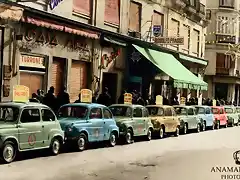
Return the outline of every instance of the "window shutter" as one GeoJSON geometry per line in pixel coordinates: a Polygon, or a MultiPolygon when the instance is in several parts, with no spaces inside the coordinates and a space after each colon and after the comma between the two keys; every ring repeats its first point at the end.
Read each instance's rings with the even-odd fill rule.
{"type": "Polygon", "coordinates": [[[141,12],[141,5],[137,3],[133,2],[130,2],[130,6],[129,21],[129,27],[130,31],[133,31],[140,32],[141,20],[141,16],[140,18],[141,12]]]}

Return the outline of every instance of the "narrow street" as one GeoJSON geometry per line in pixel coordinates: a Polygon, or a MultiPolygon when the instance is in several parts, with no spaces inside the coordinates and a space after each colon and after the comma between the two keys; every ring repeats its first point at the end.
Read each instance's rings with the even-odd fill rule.
{"type": "Polygon", "coordinates": [[[137,142],[131,145],[120,145],[113,148],[101,148],[88,150],[84,152],[64,153],[56,157],[39,157],[32,159],[24,159],[14,162],[9,165],[0,165],[0,179],[3,180],[89,180],[139,180],[146,179],[157,180],[161,179],[172,180],[178,179],[179,180],[216,180],[221,179],[221,175],[237,175],[240,173],[234,172],[223,173],[215,172],[211,172],[212,167],[236,167],[235,163],[232,156],[233,152],[240,149],[240,144],[239,140],[240,134],[240,127],[235,127],[213,131],[209,131],[199,134],[195,133],[177,137],[172,137],[161,140],[153,140],[150,142],[137,142]]]}

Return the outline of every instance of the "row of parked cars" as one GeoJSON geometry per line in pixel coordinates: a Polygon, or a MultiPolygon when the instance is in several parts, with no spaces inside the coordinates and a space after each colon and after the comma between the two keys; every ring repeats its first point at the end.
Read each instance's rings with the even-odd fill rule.
{"type": "Polygon", "coordinates": [[[89,143],[95,142],[106,141],[111,146],[115,146],[118,140],[122,139],[125,143],[129,144],[133,142],[135,137],[142,136],[147,140],[151,140],[153,135],[163,138],[170,134],[177,136],[180,134],[186,134],[193,130],[197,132],[204,131],[208,128],[214,129],[218,129],[222,126],[225,127],[238,125],[239,119],[240,108],[229,106],[218,107],[200,106],[180,106],[150,105],[145,107],[140,105],[124,104],[117,104],[107,107],[103,105],[91,103],[78,103],[68,104],[61,107],[56,115],[48,106],[38,103],[31,103],[8,102],[4,103],[0,103],[0,151],[1,159],[6,163],[12,162],[15,158],[18,152],[48,148],[53,155],[57,155],[63,145],[82,151],[86,149],[89,143]]]}

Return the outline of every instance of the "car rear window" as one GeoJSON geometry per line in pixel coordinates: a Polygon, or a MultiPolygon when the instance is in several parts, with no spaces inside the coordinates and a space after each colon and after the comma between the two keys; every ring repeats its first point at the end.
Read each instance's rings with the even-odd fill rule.
{"type": "Polygon", "coordinates": [[[119,116],[124,117],[131,117],[132,115],[132,108],[131,108],[127,106],[112,106],[112,107],[110,106],[109,108],[111,111],[113,115],[114,116],[121,117],[119,116]]]}
{"type": "Polygon", "coordinates": [[[87,117],[88,109],[87,107],[81,106],[64,106],[60,108],[58,113],[58,117],[64,118],[68,118],[71,117],[85,119],[87,117]]]}
{"type": "Polygon", "coordinates": [[[205,114],[205,108],[201,107],[196,107],[196,114],[205,114]]]}
{"type": "Polygon", "coordinates": [[[17,120],[19,116],[19,108],[6,106],[0,106],[0,121],[11,122],[13,122],[17,120]]]}
{"type": "Polygon", "coordinates": [[[183,107],[174,107],[175,109],[176,114],[179,115],[187,115],[187,109],[183,107]]]}

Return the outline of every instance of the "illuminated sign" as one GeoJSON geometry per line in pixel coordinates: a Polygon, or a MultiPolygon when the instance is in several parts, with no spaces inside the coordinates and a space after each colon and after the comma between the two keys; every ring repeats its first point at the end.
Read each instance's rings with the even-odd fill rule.
{"type": "Polygon", "coordinates": [[[52,10],[58,6],[63,0],[50,0],[49,4],[50,6],[51,11],[52,10]]]}

